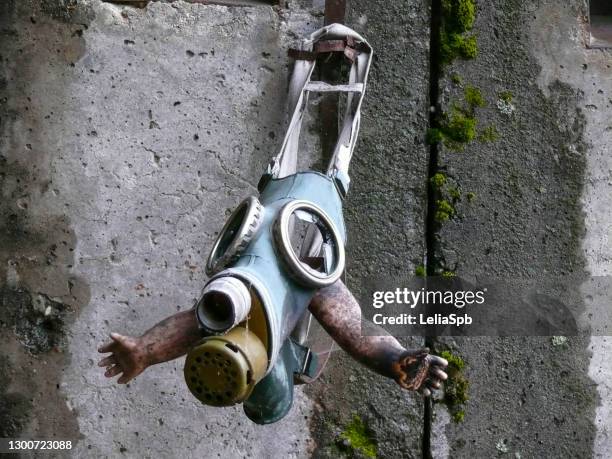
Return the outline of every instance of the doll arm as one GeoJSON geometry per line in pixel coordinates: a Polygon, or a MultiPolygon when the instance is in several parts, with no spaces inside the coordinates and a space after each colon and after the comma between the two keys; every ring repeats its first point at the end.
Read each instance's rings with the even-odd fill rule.
{"type": "Polygon", "coordinates": [[[117,333],[110,333],[111,341],[100,347],[98,351],[102,353],[112,353],[99,361],[98,365],[106,368],[105,376],[109,378],[122,374],[117,382],[121,384],[125,384],[145,370],[149,366],[175,359],[187,353],[204,336],[199,326],[193,309],[189,310],[180,312],[163,320],[139,337],[124,336],[117,333]]]}
{"type": "Polygon", "coordinates": [[[361,336],[361,311],[356,300],[343,283],[339,281],[332,286],[319,290],[312,299],[309,308],[311,312],[340,347],[356,360],[377,373],[393,379],[402,387],[409,390],[421,390],[425,396],[430,395],[431,389],[438,389],[447,376],[444,370],[449,363],[443,358],[429,354],[429,349],[425,348],[411,351],[406,349],[394,338],[381,329],[375,331],[382,336],[361,336]]]}

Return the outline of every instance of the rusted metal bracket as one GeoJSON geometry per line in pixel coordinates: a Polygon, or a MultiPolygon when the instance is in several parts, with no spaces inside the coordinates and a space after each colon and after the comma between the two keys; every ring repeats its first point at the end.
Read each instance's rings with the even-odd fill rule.
{"type": "Polygon", "coordinates": [[[349,62],[353,63],[357,55],[357,51],[363,49],[359,43],[356,43],[352,37],[348,37],[344,40],[326,40],[315,43],[313,51],[308,51],[296,49],[289,49],[288,55],[293,59],[315,61],[320,54],[338,52],[342,52],[349,62]]]}
{"type": "Polygon", "coordinates": [[[326,0],[325,5],[324,18],[325,16],[325,25],[335,23],[339,23],[343,24],[345,22],[346,8],[346,0],[326,0]]]}
{"type": "MultiPolygon", "coordinates": [[[[188,3],[199,4],[221,5],[236,6],[245,6],[268,5],[278,4],[278,1],[252,0],[182,0],[188,3]]],[[[128,5],[133,7],[142,8],[146,7],[149,3],[158,1],[160,0],[101,0],[104,2],[108,3],[128,5]]]]}
{"type": "MultiPolygon", "coordinates": [[[[320,118],[322,127],[321,138],[321,144],[324,155],[326,156],[332,152],[338,140],[339,113],[338,108],[339,102],[339,98],[338,94],[328,94],[323,96],[320,106],[320,118]]],[[[324,21],[325,25],[336,23],[344,24],[346,13],[346,0],[325,0],[324,21]]],[[[338,55],[333,56],[321,66],[320,80],[333,80],[336,71],[341,62],[341,57],[338,55]]]]}
{"type": "Polygon", "coordinates": [[[143,8],[147,6],[147,5],[152,0],[103,0],[103,2],[108,3],[120,4],[124,4],[135,7],[139,8],[143,8]]]}

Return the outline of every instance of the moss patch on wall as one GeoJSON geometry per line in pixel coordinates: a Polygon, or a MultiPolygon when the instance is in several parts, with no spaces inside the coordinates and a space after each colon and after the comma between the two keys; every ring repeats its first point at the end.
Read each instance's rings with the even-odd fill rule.
{"type": "Polygon", "coordinates": [[[447,370],[448,378],[444,385],[444,397],[442,401],[448,408],[452,418],[456,422],[462,422],[465,417],[465,413],[464,406],[469,399],[468,394],[469,386],[469,382],[463,373],[466,365],[465,361],[459,356],[448,350],[440,352],[440,356],[448,361],[448,366],[447,370]]]}
{"type": "Polygon", "coordinates": [[[440,223],[447,221],[450,217],[454,215],[455,211],[454,207],[450,203],[449,201],[443,199],[436,201],[436,207],[435,220],[440,223]]]}
{"type": "Polygon", "coordinates": [[[465,86],[464,92],[465,100],[472,111],[477,107],[486,107],[486,102],[479,88],[472,86],[465,86]]]}
{"type": "Polygon", "coordinates": [[[467,34],[472,30],[476,15],[476,7],[475,0],[442,0],[442,22],[440,32],[440,56],[443,63],[449,63],[459,57],[466,59],[470,59],[476,57],[478,50],[476,36],[467,34]]]}
{"type": "Polygon", "coordinates": [[[354,415],[352,420],[340,435],[341,442],[338,445],[340,449],[346,452],[358,452],[370,458],[376,458],[378,453],[377,443],[372,433],[368,428],[365,422],[358,415],[354,415]]]}
{"type": "Polygon", "coordinates": [[[442,173],[438,172],[431,177],[430,182],[434,188],[438,190],[442,188],[446,183],[447,182],[446,175],[442,173]]]}
{"type": "Polygon", "coordinates": [[[480,89],[469,85],[464,88],[463,100],[452,103],[449,113],[443,113],[438,117],[437,127],[429,129],[427,133],[426,139],[429,144],[442,143],[448,148],[455,151],[462,151],[466,144],[476,140],[483,142],[492,142],[498,139],[499,135],[495,126],[489,125],[479,131],[478,126],[477,109],[487,107],[487,102],[480,89]]]}
{"type": "Polygon", "coordinates": [[[486,127],[481,131],[479,135],[478,140],[483,143],[491,142],[495,142],[499,138],[499,134],[496,127],[492,125],[486,127]]]}

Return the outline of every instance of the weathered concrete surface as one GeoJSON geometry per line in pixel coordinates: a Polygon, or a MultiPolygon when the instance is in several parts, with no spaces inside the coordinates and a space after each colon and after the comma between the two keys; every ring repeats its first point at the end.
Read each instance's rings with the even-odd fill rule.
{"type": "MultiPolygon", "coordinates": [[[[322,16],[305,8],[309,2],[291,3],[288,9],[223,7],[157,2],[140,11],[95,1],[4,2],[2,20],[2,212],[3,229],[0,247],[3,310],[1,401],[3,436],[48,437],[78,440],[73,457],[299,457],[335,454],[339,434],[355,411],[374,432],[381,456],[420,457],[422,406],[419,398],[368,372],[337,352],[325,378],[308,389],[312,402],[298,390],[295,408],[284,421],[269,427],[254,427],[238,408],[222,410],[203,407],[190,396],[182,380],[182,359],[151,369],[125,388],[104,379],[96,365],[98,346],[112,330],[136,335],[171,313],[192,306],[206,280],[202,269],[211,243],[233,206],[250,193],[283,135],[285,89],[290,70],[286,50],[291,41],[319,27],[322,16]]],[[[360,280],[372,274],[410,272],[422,262],[427,151],[422,141],[427,111],[428,3],[419,1],[393,8],[354,3],[350,20],[369,36],[377,53],[363,119],[363,133],[353,166],[353,187],[346,207],[350,235],[349,284],[358,290],[360,280]]],[[[318,126],[309,121],[304,132],[305,154],[300,165],[320,163],[318,126]]]]}
{"type": "MultiPolygon", "coordinates": [[[[594,282],[587,281],[582,287],[582,294],[588,309],[598,306],[609,311],[612,299],[592,289],[598,284],[597,278],[612,276],[612,222],[611,218],[612,200],[612,82],[612,50],[588,50],[584,45],[586,41],[583,17],[577,16],[575,10],[548,3],[538,9],[532,27],[532,45],[541,69],[537,82],[543,90],[554,80],[562,81],[580,90],[582,98],[580,103],[586,122],[584,137],[588,147],[586,153],[586,178],[582,198],[586,231],[582,246],[588,272],[595,278],[594,282]],[[556,43],[555,50],[551,49],[550,43],[556,43]]],[[[593,457],[606,458],[612,454],[612,370],[612,341],[610,337],[594,336],[591,340],[589,348],[592,354],[588,375],[597,383],[599,402],[594,419],[597,431],[593,449],[593,457]]],[[[604,285],[609,285],[608,281],[604,281],[604,285]]]]}
{"type": "MultiPolygon", "coordinates": [[[[443,98],[445,108],[462,99],[463,87],[470,85],[480,88],[489,106],[476,111],[480,127],[495,125],[500,139],[491,143],[470,143],[462,153],[442,148],[441,163],[464,191],[477,193],[472,203],[465,199],[457,206],[458,215],[440,229],[441,252],[449,268],[464,276],[487,275],[501,278],[568,275],[573,273],[578,279],[587,276],[581,240],[584,235],[584,219],[581,203],[585,174],[612,144],[601,136],[609,119],[609,95],[601,96],[609,91],[603,54],[588,54],[581,38],[584,10],[583,2],[526,2],[515,0],[479,2],[476,29],[480,51],[474,61],[456,62],[446,70],[443,98]],[[501,91],[512,91],[514,109],[497,103],[501,91]],[[450,74],[461,75],[462,85],[451,83],[450,74]],[[592,136],[604,143],[592,144],[592,136]]],[[[463,423],[448,422],[448,417],[436,418],[436,431],[445,424],[446,435],[437,436],[433,450],[449,457],[492,457],[505,452],[518,457],[591,457],[596,434],[595,415],[599,394],[589,375],[589,338],[570,337],[567,346],[553,346],[549,337],[535,338],[481,338],[446,340],[467,362],[466,374],[471,386],[463,423]]],[[[601,235],[609,234],[609,219],[597,220],[596,207],[590,210],[587,218],[592,236],[587,244],[587,258],[597,257],[597,246],[605,242],[601,235]]],[[[573,286],[576,296],[568,301],[580,302],[580,283],[573,286]]]]}
{"type": "MultiPolygon", "coordinates": [[[[74,457],[275,457],[338,456],[340,433],[356,413],[371,430],[381,457],[421,457],[422,407],[420,399],[360,367],[342,353],[335,353],[322,380],[297,394],[296,407],[282,423],[255,428],[238,408],[223,410],[202,407],[188,393],[183,383],[181,359],[148,371],[126,389],[105,381],[95,363],[97,346],[111,330],[137,334],[172,312],[191,306],[205,281],[203,265],[211,243],[230,210],[249,193],[281,140],[289,65],[285,51],[291,40],[317,28],[323,18],[305,9],[306,0],[285,10],[156,3],[143,10],[124,9],[98,1],[49,0],[2,3],[1,35],[0,252],[1,341],[0,422],[2,436],[48,437],[78,439],[74,457]]],[[[495,124],[501,136],[497,143],[469,145],[462,153],[442,151],[442,162],[465,192],[475,191],[476,200],[458,205],[459,216],[444,226],[440,235],[447,264],[460,274],[531,275],[538,273],[610,274],[609,190],[611,181],[609,108],[612,89],[603,79],[609,70],[610,53],[581,48],[582,3],[499,1],[480,6],[477,30],[482,54],[474,61],[456,64],[446,73],[459,72],[466,84],[481,87],[490,107],[477,111],[482,124],[495,124]],[[499,91],[513,91],[515,112],[506,116],[495,107],[499,91]]],[[[349,23],[364,33],[376,50],[359,142],[351,169],[353,182],[346,208],[349,236],[348,285],[357,292],[366,277],[410,272],[423,261],[428,149],[422,142],[427,123],[429,16],[428,1],[381,4],[356,0],[350,4],[349,23]]],[[[470,396],[464,424],[454,424],[440,404],[436,406],[434,457],[492,457],[505,448],[524,457],[610,456],[609,340],[570,338],[569,347],[554,347],[544,339],[470,339],[447,341],[467,360],[470,396]]],[[[319,161],[317,123],[308,123],[302,167],[319,161]]],[[[447,108],[462,88],[447,82],[443,99],[447,108]]]]}
{"type": "MultiPolygon", "coordinates": [[[[381,276],[395,276],[405,273],[413,273],[416,266],[422,263],[425,251],[424,235],[425,231],[426,187],[428,149],[423,139],[427,126],[429,61],[429,2],[418,0],[403,2],[371,2],[356,0],[349,3],[347,24],[362,33],[372,45],[375,55],[362,114],[362,128],[351,167],[351,187],[345,208],[348,230],[347,284],[354,291],[358,293],[365,278],[381,276]]],[[[379,457],[421,457],[423,403],[417,395],[403,392],[394,383],[372,375],[341,352],[336,352],[321,380],[307,389],[317,401],[317,410],[312,425],[317,444],[316,457],[338,457],[337,436],[355,414],[364,420],[378,444],[379,457]]],[[[422,340],[416,339],[404,342],[409,347],[422,346],[422,340]]]]}
{"type": "Polygon", "coordinates": [[[288,67],[286,49],[294,37],[316,29],[320,20],[306,11],[276,11],[271,8],[232,8],[174,3],[153,3],[146,10],[124,9],[95,0],[81,1],[2,2],[2,179],[0,273],[2,289],[2,435],[79,440],[71,454],[75,457],[246,457],[304,457],[312,447],[309,432],[310,403],[298,393],[295,408],[285,420],[273,426],[256,427],[244,417],[240,408],[221,410],[203,407],[189,394],[183,382],[181,359],[148,371],[127,387],[105,380],[96,364],[96,348],[112,330],[138,335],[162,318],[192,305],[205,281],[204,262],[213,239],[230,211],[239,201],[255,191],[254,186],[281,138],[288,67]]]}

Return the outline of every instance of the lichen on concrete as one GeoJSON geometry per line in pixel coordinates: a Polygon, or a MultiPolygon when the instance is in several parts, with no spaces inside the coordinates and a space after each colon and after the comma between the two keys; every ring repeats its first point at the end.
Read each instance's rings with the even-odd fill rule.
{"type": "Polygon", "coordinates": [[[338,443],[341,450],[357,453],[359,453],[369,458],[376,458],[378,451],[376,439],[375,439],[371,430],[369,430],[363,419],[356,415],[354,415],[351,421],[340,434],[338,443]]]}
{"type": "Polygon", "coordinates": [[[442,0],[442,21],[440,33],[440,56],[443,62],[447,64],[459,57],[466,59],[471,59],[477,56],[478,48],[475,36],[468,33],[473,29],[476,13],[476,2],[473,0],[442,0]]]}
{"type": "MultiPolygon", "coordinates": [[[[449,410],[452,419],[456,422],[463,422],[465,418],[465,405],[469,399],[469,382],[464,373],[466,365],[464,360],[458,355],[448,350],[440,352],[440,356],[448,361],[448,366],[447,370],[448,378],[444,386],[444,395],[442,400],[449,410]]],[[[446,272],[442,275],[445,277],[454,277],[456,273],[446,272]]]]}

